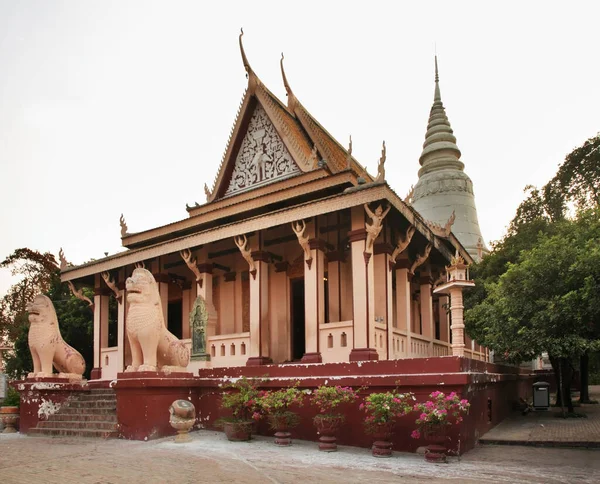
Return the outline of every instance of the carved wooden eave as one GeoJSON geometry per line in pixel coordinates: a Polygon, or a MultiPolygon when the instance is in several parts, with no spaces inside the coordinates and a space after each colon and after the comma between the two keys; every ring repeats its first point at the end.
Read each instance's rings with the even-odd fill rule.
{"type": "Polygon", "coordinates": [[[137,249],[133,249],[82,265],[68,268],[60,273],[63,281],[75,280],[95,274],[116,269],[160,256],[178,252],[191,247],[196,247],[239,235],[291,223],[296,220],[309,218],[374,202],[386,200],[428,241],[438,253],[449,262],[457,249],[469,264],[473,260],[466,251],[455,238],[443,239],[436,237],[417,213],[403,202],[386,184],[372,184],[360,186],[349,192],[334,195],[273,211],[267,214],[244,218],[238,221],[219,225],[188,235],[182,236],[137,249]],[[449,248],[451,240],[453,249],[449,248]]]}
{"type": "Polygon", "coordinates": [[[356,184],[356,180],[351,173],[347,172],[329,176],[323,169],[290,178],[251,190],[198,207],[190,212],[190,217],[176,222],[127,236],[122,241],[124,247],[134,248],[168,238],[175,238],[183,232],[188,232],[194,230],[201,230],[204,225],[213,224],[220,219],[233,217],[252,216],[252,212],[275,203],[284,202],[293,203],[294,198],[310,194],[316,198],[324,190],[337,190],[341,191],[345,188],[356,184]]]}

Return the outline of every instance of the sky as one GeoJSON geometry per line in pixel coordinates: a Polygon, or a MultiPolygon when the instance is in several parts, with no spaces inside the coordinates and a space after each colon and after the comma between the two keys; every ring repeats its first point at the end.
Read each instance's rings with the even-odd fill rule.
{"type": "MultiPolygon", "coordinates": [[[[131,233],[187,218],[186,203],[205,202],[203,183],[212,186],[247,81],[238,48],[239,29],[243,26],[245,51],[254,70],[271,91],[286,102],[278,63],[283,50],[287,77],[297,98],[345,146],[351,133],[355,157],[375,175],[383,139],[387,146],[386,179],[401,197],[417,182],[418,163],[434,93],[434,52],[438,55],[442,98],[468,173],[473,181],[481,231],[487,243],[502,237],[528,184],[542,186],[553,176],[566,154],[600,131],[600,39],[597,34],[600,2],[476,1],[393,1],[213,2],[183,1],[31,1],[0,0],[0,261],[20,246],[56,254],[62,246],[68,261],[77,264],[121,251],[119,218],[122,212],[131,233]]],[[[0,297],[15,280],[7,270],[0,270],[0,297]]]]}

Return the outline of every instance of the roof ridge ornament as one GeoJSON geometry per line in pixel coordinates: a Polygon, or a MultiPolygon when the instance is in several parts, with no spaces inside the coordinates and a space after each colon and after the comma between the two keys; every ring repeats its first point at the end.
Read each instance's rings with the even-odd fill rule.
{"type": "Polygon", "coordinates": [[[456,217],[454,209],[446,223],[443,227],[439,224],[435,222],[426,220],[425,222],[426,224],[436,236],[447,238],[450,235],[452,226],[456,217]]]}
{"type": "Polygon", "coordinates": [[[434,98],[434,102],[439,101],[441,102],[441,95],[439,85],[439,77],[438,66],[437,55],[436,53],[434,63],[435,61],[435,85],[434,98]]]}
{"type": "Polygon", "coordinates": [[[286,90],[286,95],[288,98],[288,108],[291,113],[293,113],[298,103],[298,101],[291,88],[287,79],[283,63],[284,57],[283,51],[281,54],[280,65],[284,86],[286,90]]]}
{"type": "Polygon", "coordinates": [[[260,83],[260,82],[251,67],[248,60],[243,46],[242,37],[244,35],[243,28],[240,28],[241,32],[239,36],[239,42],[240,50],[244,67],[246,71],[246,77],[248,80],[248,89],[250,92],[250,94],[253,94],[256,88],[260,83]]]}
{"type": "Polygon", "coordinates": [[[124,218],[123,212],[120,217],[121,236],[121,238],[125,237],[130,234],[128,234],[128,228],[124,218]]]}
{"type": "Polygon", "coordinates": [[[352,152],[353,148],[352,137],[350,133],[349,138],[349,145],[347,151],[347,168],[350,169],[351,169],[352,165],[352,152]]]}
{"type": "Polygon", "coordinates": [[[383,142],[382,149],[382,153],[379,162],[378,167],[378,171],[377,176],[375,181],[381,183],[385,182],[385,167],[384,165],[386,161],[386,150],[385,139],[383,142]]]}

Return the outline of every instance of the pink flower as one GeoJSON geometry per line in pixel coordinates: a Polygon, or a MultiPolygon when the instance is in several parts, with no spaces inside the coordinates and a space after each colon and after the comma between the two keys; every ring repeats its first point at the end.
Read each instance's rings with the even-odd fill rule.
{"type": "Polygon", "coordinates": [[[418,439],[421,437],[419,430],[414,430],[411,434],[411,438],[418,439]]]}
{"type": "Polygon", "coordinates": [[[464,399],[463,398],[460,402],[461,405],[466,406],[469,404],[468,401],[469,400],[464,399]]]}
{"type": "Polygon", "coordinates": [[[359,406],[359,410],[363,411],[361,410],[363,410],[365,406],[364,403],[361,403],[359,406]]]}
{"type": "Polygon", "coordinates": [[[435,405],[432,401],[428,401],[425,403],[425,407],[428,409],[433,409],[435,405]]]}
{"type": "Polygon", "coordinates": [[[438,396],[442,393],[439,391],[433,391],[435,392],[431,393],[430,397],[433,398],[439,397],[438,396]]]}
{"type": "Polygon", "coordinates": [[[261,418],[261,417],[260,413],[256,412],[254,412],[252,416],[253,419],[257,421],[261,418]]]}
{"type": "Polygon", "coordinates": [[[421,415],[419,417],[420,420],[425,421],[427,420],[428,416],[426,413],[421,413],[421,415]]]}

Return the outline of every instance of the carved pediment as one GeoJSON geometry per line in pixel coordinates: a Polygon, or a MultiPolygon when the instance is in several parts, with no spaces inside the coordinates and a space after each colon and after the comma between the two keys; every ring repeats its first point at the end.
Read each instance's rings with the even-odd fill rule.
{"type": "Polygon", "coordinates": [[[241,192],[302,173],[301,172],[261,105],[257,104],[240,147],[225,196],[241,192]]]}

